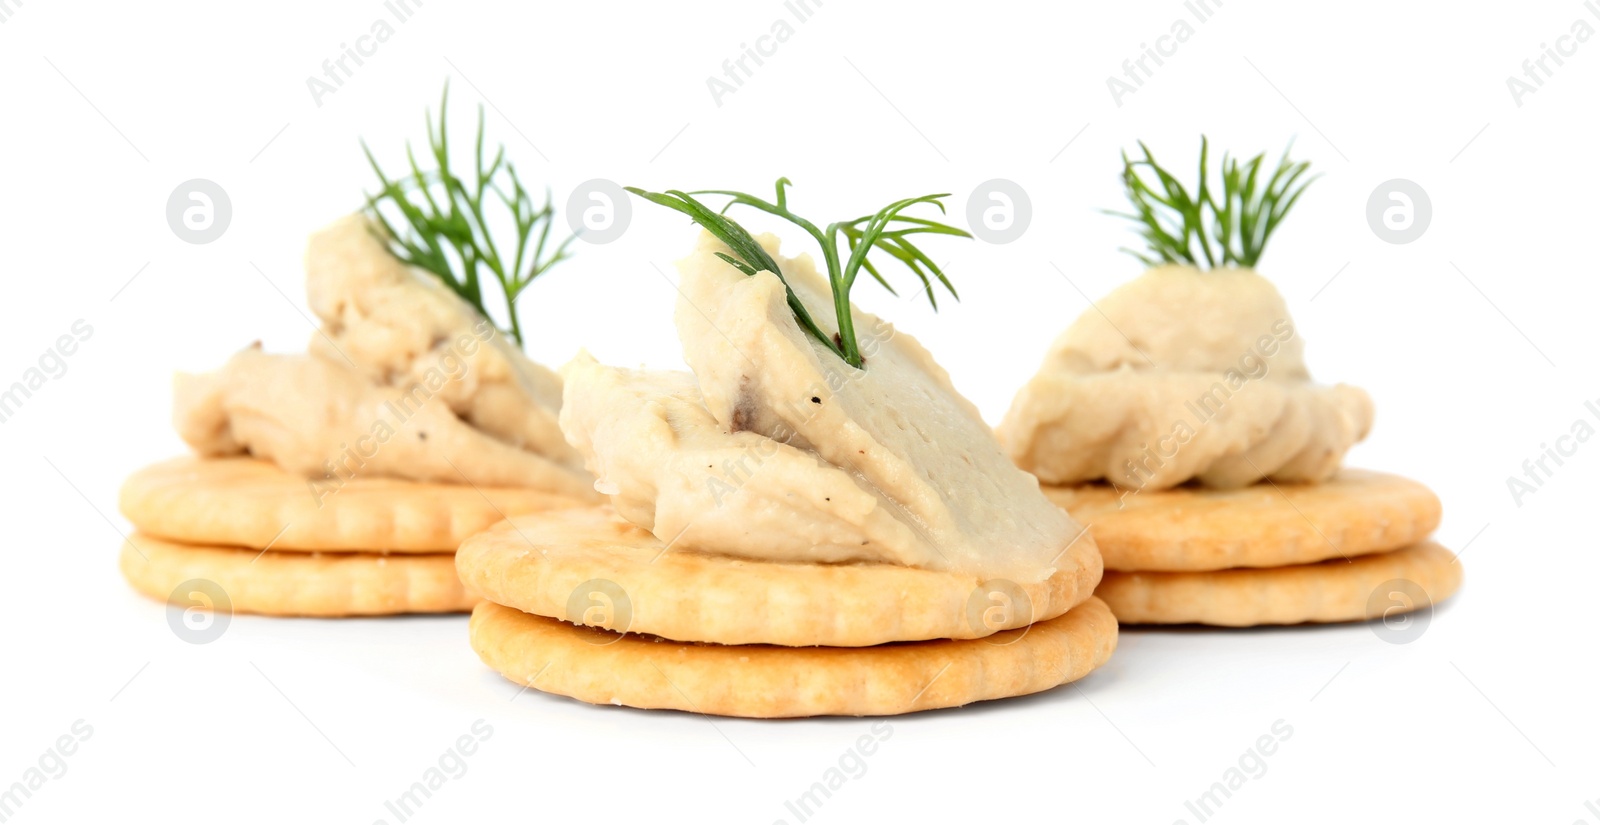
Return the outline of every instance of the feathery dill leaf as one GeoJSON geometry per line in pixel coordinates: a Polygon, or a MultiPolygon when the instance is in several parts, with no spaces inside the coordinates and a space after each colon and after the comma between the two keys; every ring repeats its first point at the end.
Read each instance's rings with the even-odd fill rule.
{"type": "Polygon", "coordinates": [[[786,177],[777,180],[775,202],[734,190],[714,190],[650,192],[632,186],[625,189],[651,202],[679,211],[726,244],[735,255],[717,254],[722,259],[748,276],[760,271],[769,271],[785,283],[788,304],[801,327],[846,363],[861,369],[863,362],[850,308],[850,293],[862,270],[893,294],[897,294],[870,255],[875,251],[903,264],[918,278],[931,305],[937,311],[936,282],[959,300],[955,289],[941,268],[913,240],[913,235],[934,234],[972,237],[964,230],[934,220],[905,216],[903,211],[920,204],[933,204],[943,214],[945,193],[898,200],[869,215],[828,224],[825,229],[789,210],[786,187],[793,185],[786,177]],[[789,286],[777,264],[743,227],[725,214],[736,204],[778,216],[801,228],[819,244],[827,271],[839,333],[836,340],[823,333],[789,286]],[[730,198],[721,210],[713,210],[696,196],[725,196],[730,198]]]}
{"type": "Polygon", "coordinates": [[[1210,268],[1221,266],[1255,267],[1268,239],[1316,176],[1305,177],[1309,162],[1290,162],[1287,147],[1275,169],[1265,174],[1265,152],[1243,161],[1224,154],[1220,172],[1221,191],[1209,185],[1208,142],[1202,135],[1198,182],[1192,194],[1177,178],[1158,163],[1145,143],[1139,142],[1144,158],[1135,160],[1123,153],[1123,181],[1133,212],[1106,212],[1135,221],[1147,247],[1145,252],[1123,249],[1147,264],[1182,263],[1210,268]]]}
{"type": "Polygon", "coordinates": [[[484,109],[479,105],[473,169],[458,173],[452,166],[447,122],[448,82],[442,94],[437,124],[429,114],[425,115],[432,169],[424,170],[410,142],[405,143],[409,173],[392,179],[384,173],[364,139],[360,145],[381,186],[366,199],[366,214],[383,229],[382,238],[391,254],[406,263],[431,273],[489,320],[484,293],[485,271],[500,287],[512,336],[520,347],[524,341],[516,301],[526,287],[553,266],[569,257],[574,234],[549,247],[555,214],[548,189],[542,205],[536,205],[501,146],[486,161],[484,109]],[[508,224],[515,227],[515,242],[501,248],[490,227],[508,224]]]}

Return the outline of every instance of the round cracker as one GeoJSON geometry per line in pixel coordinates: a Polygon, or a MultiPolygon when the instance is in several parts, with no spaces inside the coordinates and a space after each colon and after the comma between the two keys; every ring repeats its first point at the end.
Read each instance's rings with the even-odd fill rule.
{"type": "Polygon", "coordinates": [[[1399,476],[1345,468],[1328,481],[1316,484],[1277,484],[1268,482],[1231,490],[1190,487],[1153,491],[1120,490],[1103,484],[1042,488],[1049,498],[1083,524],[1090,525],[1108,571],[1207,571],[1243,567],[1272,567],[1348,558],[1410,546],[1429,537],[1441,521],[1441,501],[1423,484],[1399,476]]]}
{"type": "Polygon", "coordinates": [[[1243,569],[1203,572],[1108,572],[1096,592],[1124,624],[1176,624],[1193,623],[1233,627],[1359,621],[1430,606],[1450,597],[1460,586],[1463,570],[1451,551],[1431,541],[1398,550],[1361,556],[1351,561],[1339,559],[1312,564],[1266,569],[1243,569]]]}
{"type": "Polygon", "coordinates": [[[639,632],[685,642],[851,647],[931,639],[971,639],[1059,616],[1091,595],[1103,572],[1093,540],[1085,534],[1062,552],[1053,575],[1041,582],[1021,583],[879,563],[831,564],[770,562],[701,553],[665,545],[652,534],[618,517],[608,506],[544,512],[513,518],[465,541],[457,554],[457,568],[465,585],[485,598],[530,613],[613,630],[639,632]]]}
{"type": "Polygon", "coordinates": [[[184,543],[280,550],[427,553],[454,551],[465,538],[501,520],[504,516],[583,504],[568,497],[530,489],[428,483],[382,477],[354,478],[336,489],[325,487],[320,499],[310,480],[283,470],[271,463],[248,457],[204,458],[182,457],[140,469],[127,479],[120,494],[121,511],[141,532],[184,543]]]}
{"type": "Polygon", "coordinates": [[[177,544],[137,532],[124,543],[119,562],[123,575],[136,590],[157,600],[181,603],[186,594],[177,591],[180,585],[198,579],[214,582],[227,596],[233,612],[281,616],[338,617],[469,611],[477,600],[463,588],[455,572],[452,553],[389,555],[370,553],[320,553],[257,551],[235,548],[177,544]]]}
{"type": "Polygon", "coordinates": [[[768,645],[710,645],[676,642],[573,625],[485,601],[472,612],[470,642],[484,662],[516,683],[595,704],[615,704],[654,709],[666,708],[713,715],[768,718],[834,715],[863,716],[892,715],[1040,692],[1078,679],[1106,662],[1116,647],[1117,623],[1103,603],[1092,598],[1060,617],[978,640],[937,640],[854,648],[797,648],[768,645]]]}

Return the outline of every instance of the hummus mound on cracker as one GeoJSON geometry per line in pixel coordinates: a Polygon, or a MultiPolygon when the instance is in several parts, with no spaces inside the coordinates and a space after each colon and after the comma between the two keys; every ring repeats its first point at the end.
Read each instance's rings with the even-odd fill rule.
{"type": "Polygon", "coordinates": [[[525,357],[476,311],[429,274],[408,266],[389,253],[366,217],[353,214],[312,237],[306,259],[308,302],[322,321],[306,355],[270,355],[254,345],[236,354],[219,371],[198,375],[180,374],[175,381],[174,421],[179,434],[201,456],[254,455],[311,479],[346,479],[359,475],[380,475],[414,480],[537,488],[592,499],[592,481],[558,429],[562,382],[555,374],[525,357]]]}
{"type": "Polygon", "coordinates": [[[1303,346],[1280,294],[1268,281],[1249,269],[1200,270],[1172,265],[1157,267],[1117,289],[1076,320],[1053,344],[1038,374],[1018,394],[997,433],[1016,464],[1050,485],[1105,480],[1124,488],[1161,490],[1192,480],[1209,487],[1237,488],[1268,478],[1285,482],[1318,482],[1332,477],[1350,448],[1366,436],[1373,420],[1373,402],[1356,386],[1313,384],[1303,358],[1303,346]]]}
{"type": "Polygon", "coordinates": [[[742,557],[799,562],[880,562],[1032,582],[1048,577],[1064,549],[1083,534],[1081,528],[1040,493],[1037,481],[1011,464],[974,406],[953,389],[947,374],[914,339],[864,311],[854,315],[866,360],[862,370],[846,364],[800,328],[786,302],[784,280],[822,323],[832,294],[808,257],[778,258],[773,236],[760,241],[781,265],[784,281],[766,271],[748,277],[715,255],[727,249],[708,235],[679,266],[681,295],[675,317],[691,375],[610,369],[582,356],[563,370],[568,389],[560,424],[620,513],[670,545],[742,557]]]}
{"type": "Polygon", "coordinates": [[[554,372],[533,361],[505,337],[473,335],[487,329],[481,316],[434,277],[414,270],[388,252],[364,216],[352,214],[311,237],[306,256],[308,304],[323,324],[310,340],[309,352],[329,360],[350,360],[370,380],[385,386],[404,387],[429,380],[429,372],[453,355],[465,362],[465,373],[441,386],[436,396],[467,423],[508,444],[539,453],[571,468],[581,467],[581,458],[564,440],[557,423],[562,393],[561,380],[554,372]],[[483,341],[480,347],[463,340],[471,335],[483,341]]]}

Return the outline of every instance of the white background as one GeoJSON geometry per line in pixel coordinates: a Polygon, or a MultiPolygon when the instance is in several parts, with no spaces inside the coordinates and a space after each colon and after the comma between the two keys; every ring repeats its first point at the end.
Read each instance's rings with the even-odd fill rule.
{"type": "MultiPolygon", "coordinates": [[[[132,469],[183,450],[168,424],[171,373],[212,368],[253,339],[287,352],[308,338],[299,259],[307,233],[355,207],[371,179],[357,148],[363,136],[392,164],[450,77],[463,133],[478,102],[528,182],[564,196],[591,177],[653,187],[766,189],[779,174],[795,179],[794,205],[821,221],[858,215],[903,195],[952,191],[956,217],[979,182],[1008,177],[1032,195],[1032,228],[1012,245],[933,240],[964,298],[938,314],[864,282],[856,297],[926,343],[994,422],[1054,335],[1096,298],[1138,273],[1129,228],[1097,210],[1121,206],[1117,153],[1141,140],[1186,169],[1202,132],[1239,154],[1294,146],[1321,174],[1260,265],[1289,299],[1317,378],[1363,385],[1378,402],[1377,428],[1349,459],[1429,482],[1446,502],[1440,541],[1465,552],[1466,586],[1412,645],[1388,645],[1368,625],[1253,631],[1127,631],[1111,664],[1079,684],[1031,698],[890,720],[894,733],[812,821],[1199,821],[1186,808],[1279,718],[1295,731],[1214,821],[1600,821],[1583,803],[1597,798],[1594,506],[1600,445],[1586,445],[1518,507],[1505,480],[1571,427],[1600,392],[1595,366],[1596,100],[1600,37],[1579,46],[1538,92],[1514,103],[1505,79],[1590,12],[1576,0],[1485,7],[1440,3],[1299,4],[1230,0],[1137,92],[1116,105],[1105,81],[1186,12],[1180,3],[896,4],[830,0],[737,92],[715,105],[705,80],[787,12],[780,3],[428,3],[335,94],[315,105],[305,80],[386,12],[379,3],[11,3],[0,29],[0,266],[5,273],[0,384],[10,385],[78,318],[94,335],[0,431],[7,546],[0,553],[0,616],[5,628],[0,786],[16,780],[79,718],[94,732],[13,821],[161,820],[396,822],[385,808],[480,718],[494,733],[413,820],[798,822],[784,805],[820,778],[871,724],[870,720],[740,721],[586,706],[518,689],[481,665],[467,645],[465,617],[327,622],[237,617],[220,641],[193,647],[169,631],[163,608],[132,593],[116,573],[118,484],[132,469]],[[216,180],[232,197],[233,224],[215,244],[189,246],[167,228],[165,200],[181,181],[216,180]],[[1414,180],[1432,196],[1433,224],[1409,246],[1379,241],[1364,218],[1368,194],[1391,177],[1414,180]]],[[[531,354],[555,366],[585,346],[606,362],[678,366],[667,274],[693,234],[677,216],[636,201],[632,229],[609,246],[587,246],[525,296],[531,354]]]]}

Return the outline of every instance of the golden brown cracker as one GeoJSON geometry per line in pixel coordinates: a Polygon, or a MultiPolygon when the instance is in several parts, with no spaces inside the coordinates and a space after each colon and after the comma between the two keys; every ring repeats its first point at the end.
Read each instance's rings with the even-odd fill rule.
{"type": "Polygon", "coordinates": [[[1261,483],[1234,490],[1185,487],[1156,491],[1119,490],[1100,484],[1071,487],[1041,487],[1047,496],[1083,524],[1090,525],[1108,571],[1203,571],[1245,567],[1272,567],[1354,557],[1409,546],[1429,537],[1441,520],[1439,498],[1423,484],[1399,476],[1344,468],[1331,480],[1316,484],[1261,483]]]}
{"type": "Polygon", "coordinates": [[[646,633],[674,640],[738,644],[851,647],[928,639],[969,639],[1055,617],[1089,597],[1102,573],[1094,541],[1086,535],[1062,552],[1053,575],[1042,582],[1020,583],[886,564],[783,563],[707,554],[667,546],[648,532],[621,519],[607,506],[542,512],[513,518],[463,542],[456,561],[465,585],[487,599],[534,614],[587,625],[646,633]]]}
{"type": "Polygon", "coordinates": [[[1450,597],[1460,587],[1463,568],[1448,549],[1429,541],[1398,550],[1297,566],[1200,572],[1108,572],[1096,592],[1124,624],[1169,624],[1192,623],[1235,627],[1366,620],[1430,606],[1450,597]]]}
{"type": "Polygon", "coordinates": [[[308,479],[286,472],[270,463],[247,457],[213,458],[182,457],[146,467],[130,476],[121,490],[120,510],[140,531],[179,542],[279,550],[423,553],[454,551],[461,541],[510,515],[581,505],[577,500],[532,489],[479,487],[375,477],[352,479],[335,488],[323,488],[320,499],[308,479]]]}
{"type": "Polygon", "coordinates": [[[833,715],[862,716],[892,715],[1039,692],[1076,680],[1104,663],[1116,647],[1117,625],[1106,605],[1092,598],[1057,618],[976,640],[936,640],[854,648],[694,644],[573,625],[485,601],[473,611],[470,642],[484,662],[516,683],[595,704],[617,704],[643,708],[666,708],[713,715],[770,718],[833,715]]]}
{"type": "Polygon", "coordinates": [[[260,551],[226,547],[183,545],[136,532],[123,545],[119,562],[123,575],[136,590],[156,600],[182,602],[188,595],[178,591],[179,586],[197,579],[213,582],[221,588],[232,612],[284,616],[339,617],[421,613],[465,612],[477,601],[463,588],[455,572],[452,553],[389,555],[370,553],[323,553],[260,551]]]}

